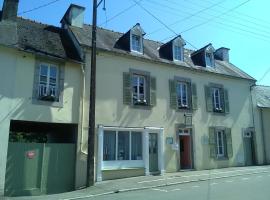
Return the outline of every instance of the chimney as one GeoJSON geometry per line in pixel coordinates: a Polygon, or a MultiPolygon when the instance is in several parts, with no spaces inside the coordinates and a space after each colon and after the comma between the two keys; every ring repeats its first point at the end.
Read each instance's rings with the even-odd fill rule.
{"type": "Polygon", "coordinates": [[[230,49],[228,48],[222,47],[218,49],[214,52],[214,55],[215,59],[223,61],[229,62],[229,51],[230,49]]]}
{"type": "Polygon", "coordinates": [[[16,21],[17,16],[18,6],[19,0],[4,0],[2,10],[2,19],[0,20],[12,21],[16,21]]]}
{"type": "Polygon", "coordinates": [[[82,28],[84,23],[84,17],[85,7],[80,6],[73,4],[71,4],[66,12],[64,16],[61,20],[62,26],[63,28],[65,25],[69,25],[77,27],[82,28]]]}

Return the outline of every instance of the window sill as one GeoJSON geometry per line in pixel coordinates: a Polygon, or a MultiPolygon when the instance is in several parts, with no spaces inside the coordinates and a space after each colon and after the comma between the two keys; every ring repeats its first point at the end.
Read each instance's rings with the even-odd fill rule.
{"type": "Polygon", "coordinates": [[[134,105],[134,104],[129,107],[136,109],[140,109],[151,110],[152,108],[152,106],[151,106],[147,104],[148,105],[142,105],[144,104],[140,105],[134,105]]]}
{"type": "Polygon", "coordinates": [[[37,99],[33,98],[32,100],[32,104],[39,105],[50,106],[52,107],[63,108],[63,104],[60,100],[58,101],[52,101],[37,99]]]}
{"type": "Polygon", "coordinates": [[[228,161],[229,159],[230,158],[223,156],[225,157],[216,157],[215,160],[218,161],[228,161]]]}

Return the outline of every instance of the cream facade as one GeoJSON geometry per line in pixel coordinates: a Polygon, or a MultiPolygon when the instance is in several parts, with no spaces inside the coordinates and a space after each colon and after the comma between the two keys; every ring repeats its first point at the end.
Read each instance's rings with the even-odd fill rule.
{"type": "MultiPolygon", "coordinates": [[[[5,178],[10,129],[11,125],[11,121],[40,122],[50,124],[61,124],[65,125],[72,124],[79,129],[72,134],[76,135],[82,130],[79,125],[81,120],[81,113],[83,89],[83,78],[82,65],[74,62],[50,57],[37,55],[14,49],[1,46],[0,49],[0,60],[1,58],[0,71],[1,76],[0,83],[1,86],[0,91],[0,132],[1,136],[0,155],[0,195],[3,195],[4,191],[5,178]],[[53,63],[56,65],[63,67],[64,71],[63,77],[64,81],[62,105],[56,105],[54,106],[43,104],[43,102],[35,102],[33,95],[35,71],[39,62],[46,63],[53,63]]],[[[80,158],[80,151],[78,148],[78,162],[80,158]]]]}
{"type": "MultiPolygon", "coordinates": [[[[193,168],[197,170],[235,166],[245,166],[245,157],[242,132],[245,128],[253,127],[252,115],[246,114],[252,112],[250,90],[250,86],[255,83],[252,81],[238,78],[228,77],[211,73],[205,73],[188,70],[175,66],[170,65],[153,63],[140,59],[135,59],[130,56],[122,56],[103,52],[99,52],[97,59],[97,92],[96,115],[96,122],[99,126],[108,127],[119,127],[119,129],[126,127],[137,127],[147,131],[147,127],[155,127],[163,129],[163,136],[162,145],[164,150],[159,156],[164,155],[163,163],[165,172],[174,172],[180,170],[179,148],[173,148],[174,145],[179,147],[179,134],[177,125],[181,124],[185,124],[185,112],[177,111],[170,108],[169,101],[170,97],[169,90],[169,80],[177,76],[191,79],[191,81],[197,85],[198,109],[192,111],[192,146],[193,168]],[[129,72],[130,69],[140,70],[150,72],[152,76],[156,78],[156,105],[150,108],[137,108],[133,106],[128,106],[123,104],[123,72],[129,72]],[[210,158],[209,135],[209,127],[226,127],[231,129],[233,156],[228,159],[218,160],[210,158]],[[220,84],[227,88],[228,92],[230,106],[230,110],[229,114],[209,113],[206,110],[206,104],[204,86],[209,84],[210,82],[220,84]],[[173,144],[166,144],[166,138],[173,138],[173,144]]],[[[101,168],[106,172],[109,166],[105,166],[103,161],[98,160],[100,154],[102,154],[100,147],[98,147],[99,154],[96,161],[97,165],[104,164],[101,168]]],[[[103,138],[97,136],[97,142],[100,146],[103,142],[98,141],[103,138]]],[[[119,166],[113,169],[118,170],[122,167],[119,166]]],[[[261,141],[257,141],[259,147],[261,141]]],[[[141,168],[146,167],[143,164],[141,168]]],[[[133,168],[131,164],[130,168],[133,168]]]]}

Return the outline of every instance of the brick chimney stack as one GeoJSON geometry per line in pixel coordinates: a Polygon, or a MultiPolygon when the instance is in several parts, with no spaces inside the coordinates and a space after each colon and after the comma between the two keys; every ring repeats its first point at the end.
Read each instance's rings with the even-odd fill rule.
{"type": "Polygon", "coordinates": [[[18,6],[19,0],[4,0],[2,10],[2,20],[9,21],[16,21],[17,16],[18,6]]]}

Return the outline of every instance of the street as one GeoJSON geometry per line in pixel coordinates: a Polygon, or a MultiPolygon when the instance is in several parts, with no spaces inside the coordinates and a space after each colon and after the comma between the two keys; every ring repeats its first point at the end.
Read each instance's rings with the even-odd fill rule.
{"type": "Polygon", "coordinates": [[[127,200],[125,199],[134,200],[140,199],[155,200],[163,199],[170,200],[178,199],[193,200],[197,200],[195,199],[204,200],[243,200],[270,200],[270,191],[269,187],[270,183],[270,172],[267,173],[255,174],[218,179],[207,181],[196,182],[163,187],[154,188],[129,192],[122,192],[109,195],[94,197],[84,198],[84,200],[89,200],[93,199],[98,200],[127,200]]]}

